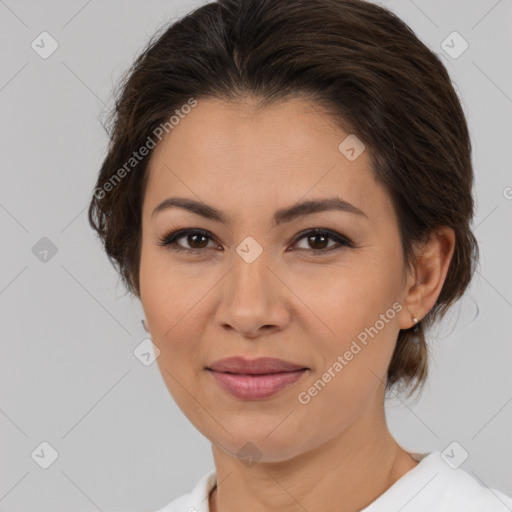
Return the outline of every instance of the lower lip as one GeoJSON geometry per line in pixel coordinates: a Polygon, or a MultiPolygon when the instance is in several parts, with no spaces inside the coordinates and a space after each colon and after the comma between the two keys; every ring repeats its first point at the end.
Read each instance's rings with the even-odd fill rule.
{"type": "Polygon", "coordinates": [[[222,388],[236,397],[243,399],[261,399],[269,397],[290,386],[296,382],[307,370],[302,370],[294,371],[270,374],[257,375],[237,374],[210,371],[222,388]]]}

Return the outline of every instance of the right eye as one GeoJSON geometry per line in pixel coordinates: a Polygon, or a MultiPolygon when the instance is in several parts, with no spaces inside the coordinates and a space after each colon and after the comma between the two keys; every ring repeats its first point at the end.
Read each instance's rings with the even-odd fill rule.
{"type": "Polygon", "coordinates": [[[196,253],[200,250],[205,248],[205,239],[213,240],[208,232],[200,229],[180,229],[167,234],[159,240],[158,246],[162,246],[174,251],[183,251],[196,253]],[[186,239],[186,244],[187,242],[191,247],[184,247],[176,242],[182,239],[186,239]]]}

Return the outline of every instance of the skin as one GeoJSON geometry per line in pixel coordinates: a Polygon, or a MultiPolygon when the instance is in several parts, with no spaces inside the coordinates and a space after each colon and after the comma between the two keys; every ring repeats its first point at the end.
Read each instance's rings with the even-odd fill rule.
{"type": "Polygon", "coordinates": [[[384,409],[386,375],[399,331],[413,326],[412,317],[422,318],[432,307],[440,293],[453,252],[454,234],[450,228],[437,229],[425,245],[417,248],[416,264],[405,273],[397,222],[389,195],[371,175],[369,149],[351,162],[337,148],[347,135],[311,101],[296,97],[257,113],[251,98],[234,103],[213,99],[203,100],[157,145],[150,159],[148,184],[143,203],[140,297],[153,342],[161,350],[157,362],[168,389],[190,422],[211,441],[218,485],[208,498],[211,512],[252,511],[340,510],[353,512],[368,505],[418,463],[397,444],[387,428],[384,409]],[[250,359],[262,356],[278,357],[310,368],[294,385],[262,400],[240,400],[222,390],[205,367],[219,359],[238,354],[250,359]],[[306,406],[296,396],[311,387],[364,330],[375,323],[396,301],[403,307],[306,406]],[[274,227],[272,220],[275,211],[302,200],[331,197],[336,194],[365,212],[367,217],[334,210],[316,213],[274,227]],[[199,200],[224,212],[230,222],[223,224],[175,207],[150,215],[159,203],[172,195],[199,200]],[[196,253],[177,252],[157,244],[170,230],[196,227],[209,232],[207,238],[180,237],[177,244],[196,253]],[[332,239],[296,239],[296,235],[310,228],[326,228],[349,238],[355,246],[327,251],[338,243],[332,239]],[[253,237],[264,250],[256,260],[248,264],[235,250],[247,236],[253,237]],[[259,451],[259,460],[252,466],[235,455],[248,442],[259,451]]]}

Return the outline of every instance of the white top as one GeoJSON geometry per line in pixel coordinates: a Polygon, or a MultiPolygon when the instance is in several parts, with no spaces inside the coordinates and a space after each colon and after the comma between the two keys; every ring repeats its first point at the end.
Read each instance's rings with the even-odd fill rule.
{"type": "MultiPolygon", "coordinates": [[[[359,512],[430,512],[512,512],[512,498],[494,489],[483,486],[477,480],[462,469],[454,469],[445,462],[438,450],[430,453],[420,454],[410,454],[420,463],[405,474],[373,502],[359,512]]],[[[212,470],[202,477],[190,493],[181,496],[155,512],[209,512],[208,497],[216,482],[216,471],[212,470]]]]}

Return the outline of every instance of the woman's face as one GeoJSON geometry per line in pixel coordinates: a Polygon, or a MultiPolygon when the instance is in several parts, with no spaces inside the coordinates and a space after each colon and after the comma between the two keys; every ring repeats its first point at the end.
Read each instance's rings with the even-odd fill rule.
{"type": "MultiPolygon", "coordinates": [[[[369,154],[321,112],[315,104],[296,98],[255,114],[250,103],[229,103],[218,100],[201,100],[156,147],[149,163],[149,179],[144,200],[140,278],[140,297],[154,344],[160,349],[158,364],[168,389],[185,415],[215,446],[232,455],[251,446],[261,461],[283,461],[319,446],[358,423],[367,424],[382,413],[386,375],[399,329],[411,327],[411,313],[402,305],[407,284],[403,278],[403,263],[397,222],[388,194],[371,176],[369,154]],[[295,363],[306,370],[294,373],[294,383],[265,394],[253,394],[242,397],[226,389],[210,368],[216,361],[236,355],[250,360],[271,356],[295,363]],[[155,211],[156,207],[169,198],[187,199],[219,213],[223,221],[174,206],[155,211]],[[353,207],[342,209],[305,208],[296,215],[281,213],[299,203],[341,198],[353,207]],[[196,229],[203,233],[181,234],[172,245],[160,246],[160,241],[176,229],[196,229]],[[307,232],[315,228],[323,232],[315,235],[307,232]]],[[[279,377],[236,377],[242,386],[251,378],[272,386],[279,377]]]]}

